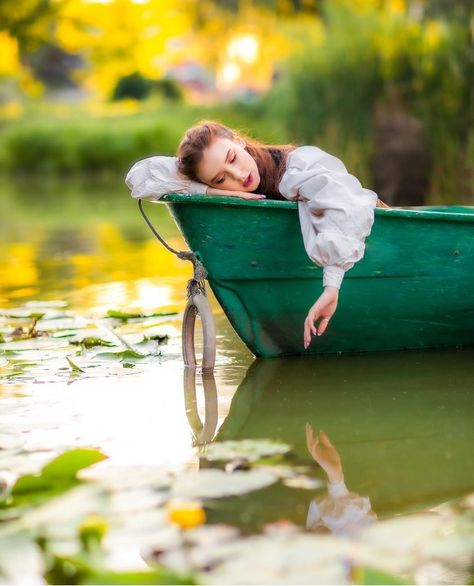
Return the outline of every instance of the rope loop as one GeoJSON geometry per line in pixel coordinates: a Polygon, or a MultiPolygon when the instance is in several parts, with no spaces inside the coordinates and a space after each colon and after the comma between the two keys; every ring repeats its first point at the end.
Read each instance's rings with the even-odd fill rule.
{"type": "Polygon", "coordinates": [[[204,341],[202,364],[202,372],[212,372],[215,364],[216,342],[215,325],[206,292],[205,283],[208,273],[203,265],[192,251],[177,251],[167,244],[155,229],[143,209],[141,199],[138,203],[140,211],[146,223],[152,232],[165,248],[182,260],[187,260],[193,263],[193,277],[187,281],[187,303],[183,317],[182,334],[182,344],[183,358],[185,365],[192,368],[196,368],[196,360],[194,342],[195,319],[198,314],[201,319],[204,341]]]}

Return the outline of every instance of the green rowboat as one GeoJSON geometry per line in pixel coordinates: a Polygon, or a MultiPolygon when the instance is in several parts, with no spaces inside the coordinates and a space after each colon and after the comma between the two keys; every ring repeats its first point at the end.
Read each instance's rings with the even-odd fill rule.
{"type": "Polygon", "coordinates": [[[374,226],[368,239],[364,258],[347,272],[343,282],[337,311],[324,335],[314,339],[306,351],[303,345],[303,325],[308,309],[322,292],[322,269],[309,260],[303,245],[296,202],[270,200],[254,201],[223,197],[171,194],[162,199],[167,205],[187,243],[207,268],[209,285],[232,325],[252,353],[259,357],[356,352],[459,346],[474,344],[474,207],[430,207],[407,209],[376,209],[374,226]]]}

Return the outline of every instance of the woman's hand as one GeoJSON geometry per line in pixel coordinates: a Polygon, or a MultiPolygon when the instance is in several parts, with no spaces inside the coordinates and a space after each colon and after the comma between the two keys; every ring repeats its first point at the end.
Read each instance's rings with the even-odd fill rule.
{"type": "Polygon", "coordinates": [[[248,192],[240,191],[232,191],[208,187],[207,191],[207,195],[221,195],[231,197],[236,197],[249,200],[258,200],[265,199],[265,195],[248,192]]]}
{"type": "Polygon", "coordinates": [[[325,331],[330,320],[336,310],[337,306],[339,290],[335,287],[331,287],[327,286],[321,295],[315,303],[310,309],[304,323],[304,346],[306,350],[311,343],[311,335],[322,335],[325,331]],[[322,318],[317,328],[314,323],[318,318],[322,318]]]}
{"type": "Polygon", "coordinates": [[[313,434],[313,427],[307,422],[306,429],[307,449],[315,461],[323,468],[327,475],[330,483],[334,484],[340,482],[343,478],[342,464],[338,453],[322,429],[315,438],[313,434]]]}

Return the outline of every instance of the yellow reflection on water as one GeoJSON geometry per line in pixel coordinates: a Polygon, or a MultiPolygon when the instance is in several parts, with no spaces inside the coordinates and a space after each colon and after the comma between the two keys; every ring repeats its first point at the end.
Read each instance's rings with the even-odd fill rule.
{"type": "MultiPolygon", "coordinates": [[[[101,222],[71,233],[35,231],[31,242],[0,243],[0,298],[10,299],[2,305],[16,305],[18,300],[35,298],[48,299],[60,297],[67,300],[74,309],[85,310],[94,309],[98,310],[111,309],[150,311],[175,311],[184,302],[186,281],[192,276],[191,264],[177,258],[153,239],[137,241],[128,239],[117,225],[101,222]]],[[[169,239],[171,246],[181,249],[187,248],[179,235],[169,239]]]]}

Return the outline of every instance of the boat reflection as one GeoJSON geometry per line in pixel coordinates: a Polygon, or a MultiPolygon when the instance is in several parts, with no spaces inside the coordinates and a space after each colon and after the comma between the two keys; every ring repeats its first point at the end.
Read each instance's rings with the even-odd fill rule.
{"type": "MultiPolygon", "coordinates": [[[[474,349],[409,353],[371,354],[339,357],[297,358],[253,361],[234,394],[228,414],[216,433],[218,421],[216,384],[211,374],[204,377],[205,413],[204,424],[199,420],[195,386],[187,373],[185,377],[187,415],[197,444],[217,440],[271,438],[292,445],[291,465],[314,467],[313,458],[308,455],[304,430],[308,421],[318,429],[324,429],[337,449],[344,466],[344,482],[362,499],[370,500],[379,517],[428,508],[471,492],[474,487],[474,471],[470,464],[474,430],[472,424],[474,406],[472,402],[474,349]]],[[[266,522],[282,517],[304,524],[308,510],[308,491],[279,485],[252,495],[252,503],[259,500],[266,522]]],[[[313,473],[323,479],[323,471],[319,468],[313,473]]],[[[365,505],[369,516],[371,506],[365,505]]]]}

